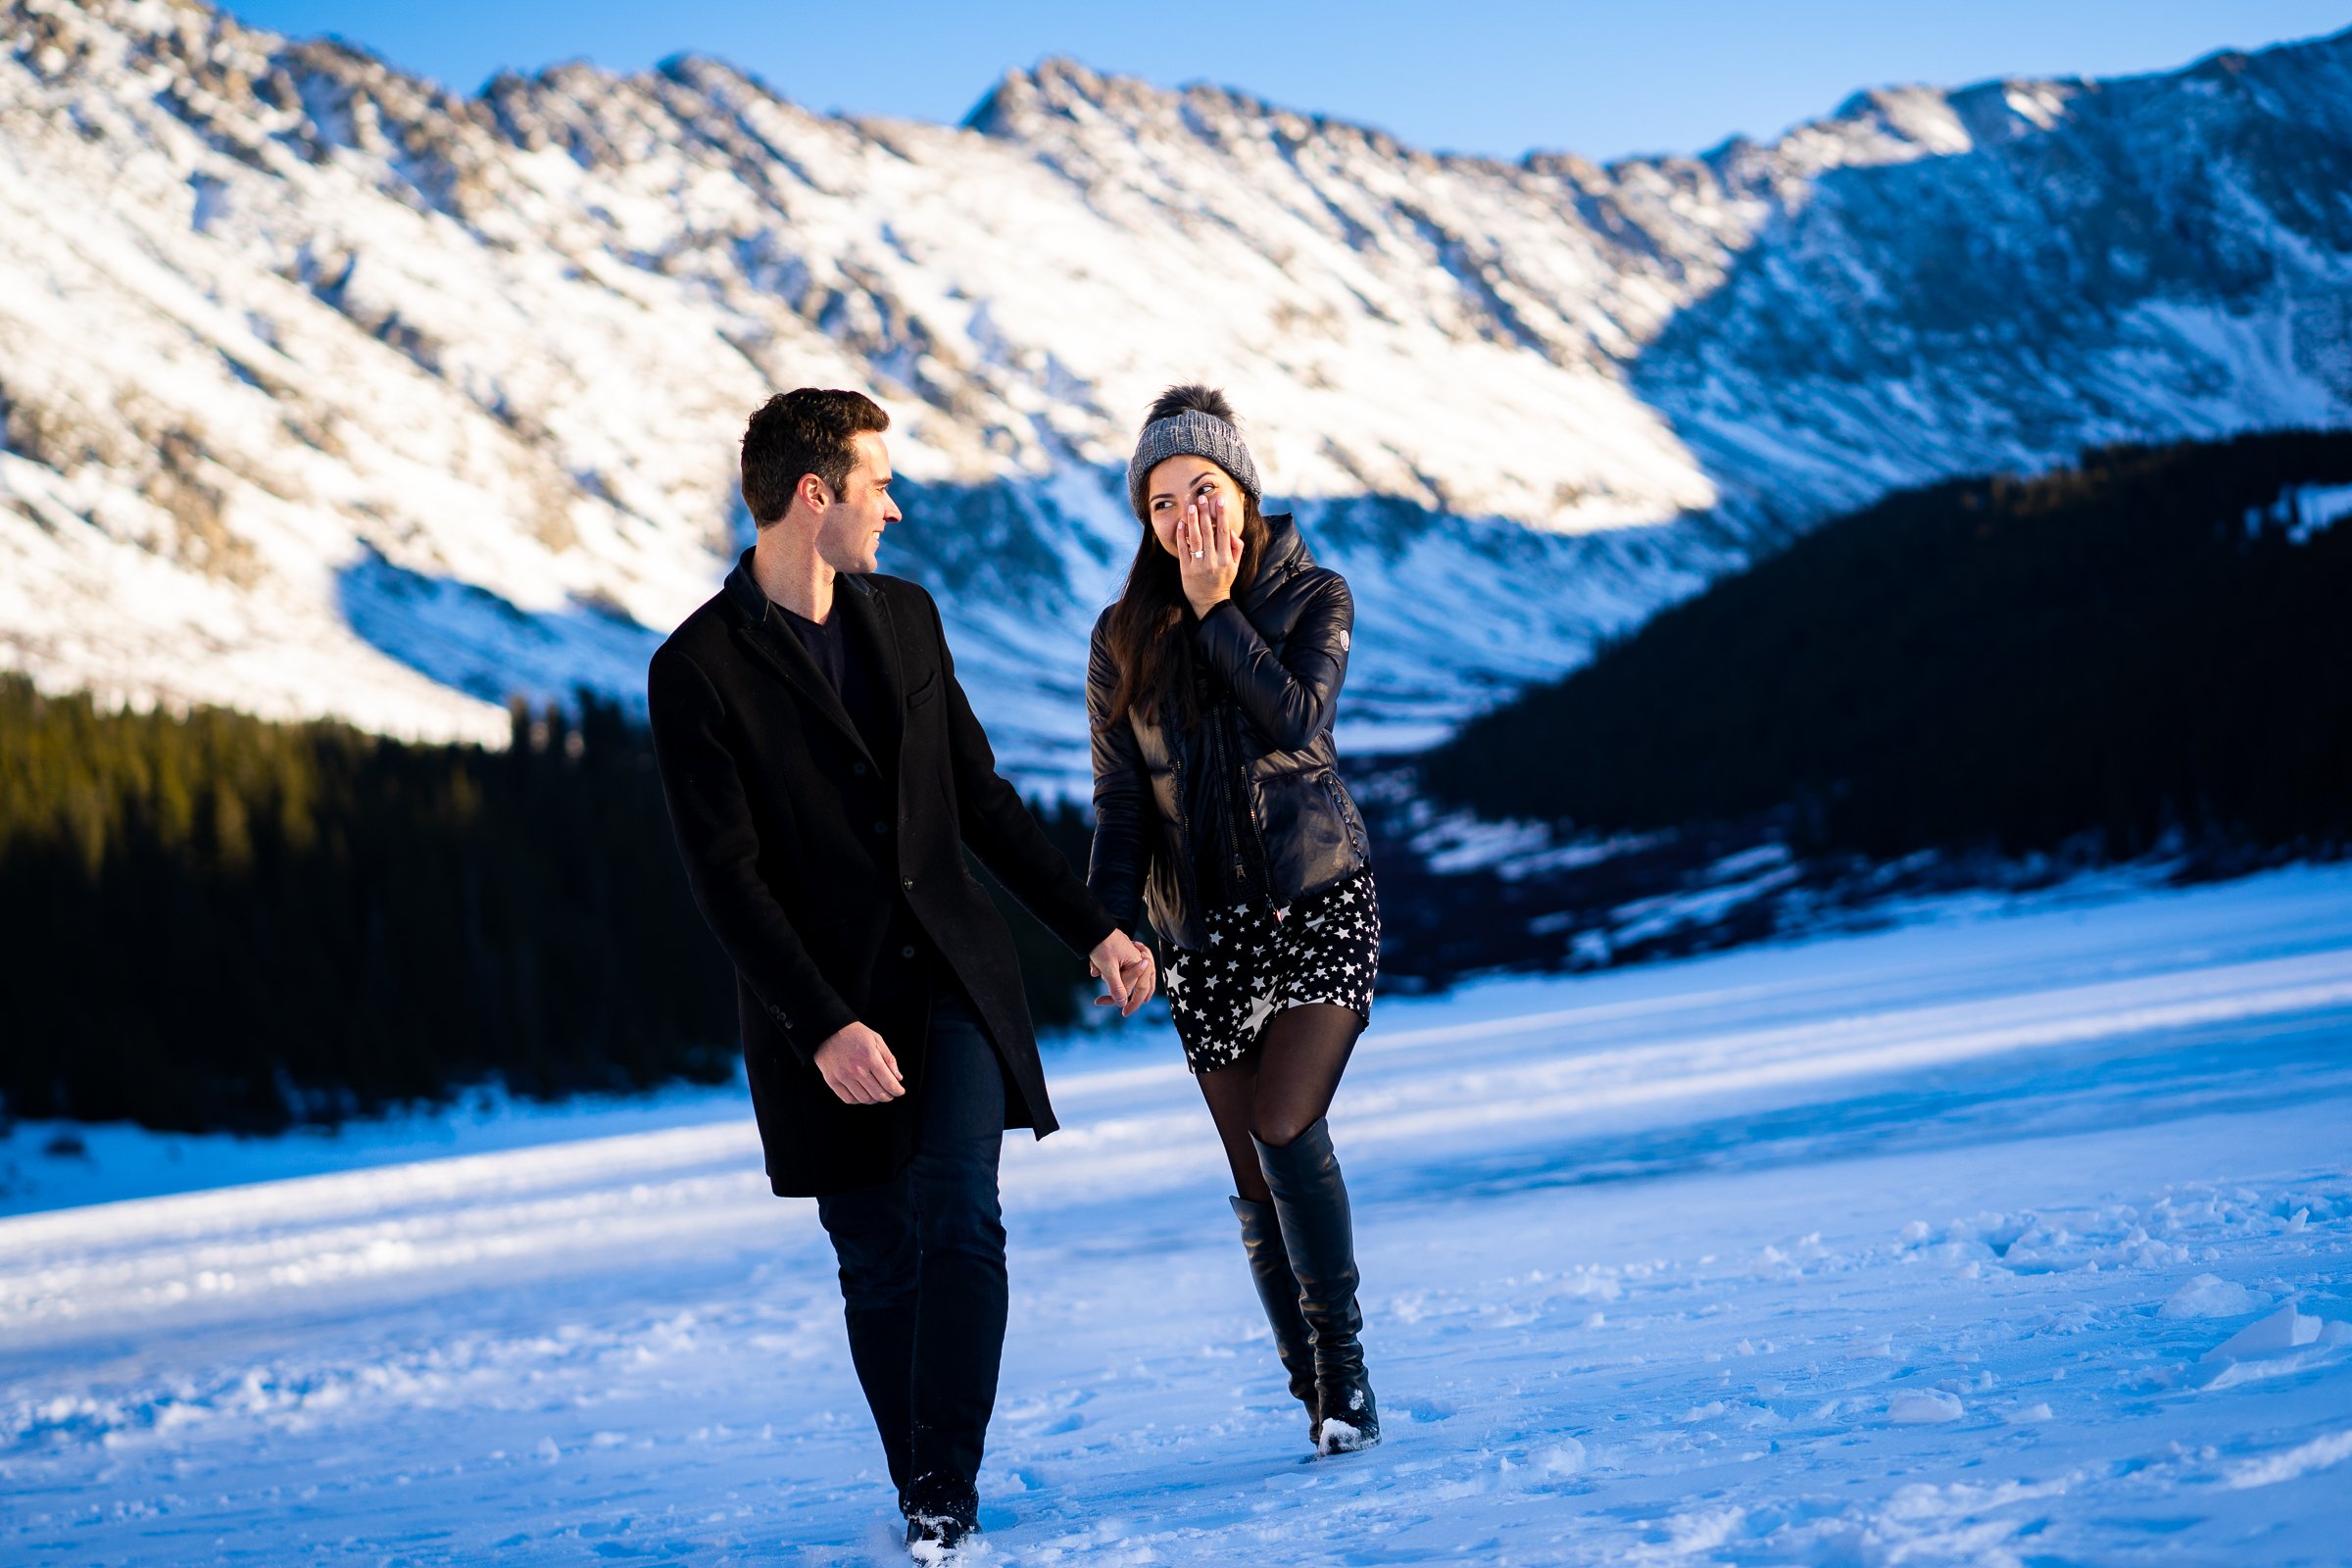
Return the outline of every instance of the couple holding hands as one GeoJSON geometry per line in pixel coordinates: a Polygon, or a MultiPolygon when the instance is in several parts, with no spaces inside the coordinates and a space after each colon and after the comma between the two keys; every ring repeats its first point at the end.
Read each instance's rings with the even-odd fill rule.
{"type": "Polygon", "coordinates": [[[1004,778],[955,673],[937,608],[921,586],[875,570],[883,531],[897,519],[883,410],[857,391],[803,389],[772,398],[752,416],[742,446],[742,492],[759,531],[717,594],[683,622],[652,659],[648,705],[665,795],[694,896],[734,964],[749,1085],[774,1192],[812,1197],[838,1258],[852,1359],[881,1438],[910,1542],[951,1549],[978,1527],[976,1480],[997,1385],[1008,1299],[997,1163],[1006,1128],[1055,1129],[1008,928],[965,864],[967,849],[1103,982],[1103,1002],[1130,1016],[1160,987],[1232,1169],[1243,1245],[1288,1378],[1319,1453],[1377,1444],[1378,1415],[1363,1364],[1349,1203],[1324,1117],[1371,1004],[1381,929],[1364,823],[1336,771],[1332,728],[1349,647],[1353,603],[1341,575],[1315,564],[1290,515],[1262,512],[1259,474],[1221,392],[1179,385],[1150,409],[1127,471],[1141,537],[1122,592],[1094,628],[1087,682],[1097,825],[1087,879],[1079,881],[1004,778]],[[1131,937],[1140,911],[1167,948],[1163,961],[1131,937]]]}

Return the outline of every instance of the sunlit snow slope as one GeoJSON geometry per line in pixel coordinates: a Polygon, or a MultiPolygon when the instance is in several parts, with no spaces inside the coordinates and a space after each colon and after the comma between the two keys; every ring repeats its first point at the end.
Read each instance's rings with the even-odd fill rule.
{"type": "Polygon", "coordinates": [[[1115,475],[1143,403],[1169,379],[1204,375],[1232,388],[1277,493],[1310,514],[1319,548],[1355,578],[1363,618],[1343,739],[1354,747],[1409,744],[1737,563],[1751,542],[1894,484],[1952,470],[2058,460],[2084,442],[2352,417],[2352,36],[2206,62],[2172,75],[1873,93],[1773,144],[1600,168],[1565,155],[1506,163],[1439,156],[1205,86],[1171,93],[1055,62],[1005,77],[960,128],[815,116],[717,62],[686,58],[627,79],[570,67],[459,98],[335,43],[286,41],[183,0],[4,0],[0,59],[0,658],[52,685],[348,716],[391,731],[498,737],[504,696],[586,684],[633,694],[651,642],[711,588],[745,523],[731,495],[731,449],[745,412],[772,387],[814,382],[871,387],[891,406],[912,505],[885,559],[942,591],[967,675],[1014,766],[1041,779],[1075,768],[1081,641],[1134,539],[1115,475]]]}

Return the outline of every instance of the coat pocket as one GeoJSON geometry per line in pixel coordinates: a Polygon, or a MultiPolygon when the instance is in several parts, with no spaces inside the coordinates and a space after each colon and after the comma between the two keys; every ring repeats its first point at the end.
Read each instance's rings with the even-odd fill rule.
{"type": "Polygon", "coordinates": [[[905,705],[911,710],[929,703],[938,695],[941,684],[939,669],[934,668],[926,680],[907,692],[905,705]]]}
{"type": "Polygon", "coordinates": [[[1369,851],[1367,835],[1359,813],[1335,772],[1327,770],[1320,777],[1330,804],[1359,863],[1369,864],[1369,851]]]}

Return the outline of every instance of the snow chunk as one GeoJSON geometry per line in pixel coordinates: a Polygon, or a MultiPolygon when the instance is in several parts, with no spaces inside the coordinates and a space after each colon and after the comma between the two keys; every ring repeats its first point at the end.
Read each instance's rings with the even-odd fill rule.
{"type": "Polygon", "coordinates": [[[1962,1401],[1954,1395],[1935,1390],[1910,1390],[1897,1393],[1889,1401],[1886,1414],[1889,1421],[1897,1424],[1936,1423],[1958,1419],[1963,1413],[1962,1401]]]}
{"type": "Polygon", "coordinates": [[[1581,1442],[1573,1438],[1565,1438],[1536,1456],[1536,1468],[1545,1476],[1556,1477],[1573,1475],[1582,1471],[1586,1463],[1586,1451],[1581,1442]]]}
{"type": "Polygon", "coordinates": [[[2160,1307],[2160,1315],[2169,1318],[2219,1318],[2238,1316],[2255,1311],[2269,1304],[2270,1298],[2236,1283],[2225,1281],[2210,1273],[2198,1275],[2180,1287],[2160,1307]]]}
{"type": "Polygon", "coordinates": [[[2321,1318],[2300,1314],[2291,1303],[2234,1335],[2205,1354],[2204,1359],[2242,1359],[2282,1353],[2318,1342],[2323,1325],[2321,1318]]]}

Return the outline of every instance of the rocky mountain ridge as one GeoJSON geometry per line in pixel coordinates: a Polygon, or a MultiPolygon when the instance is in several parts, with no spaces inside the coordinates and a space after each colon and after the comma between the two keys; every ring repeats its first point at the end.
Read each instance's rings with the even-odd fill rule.
{"type": "Polygon", "coordinates": [[[864,385],[885,400],[912,503],[884,559],[941,593],[965,673],[1012,766],[1046,784],[1075,772],[1083,637],[1134,546],[1118,471],[1144,403],[1170,379],[1219,380],[1243,410],[1269,484],[1356,585],[1362,622],[1342,741],[1358,749],[1414,745],[1826,513],[1943,472],[2046,466],[2087,443],[2352,418],[2352,34],[2115,82],[2019,82],[1868,93],[1776,141],[1600,167],[1563,154],[1507,163],[1420,153],[1375,131],[1203,86],[1168,91],[1056,61],[1007,75],[959,127],[816,116],[719,62],[686,57],[626,78],[572,66],[456,96],[339,43],[285,40],[188,0],[6,0],[0,27],[0,662],[138,700],[223,701],[268,713],[333,711],[398,733],[503,737],[506,695],[636,689],[651,643],[711,588],[748,524],[732,495],[732,448],[745,412],[774,386],[864,385]]]}

